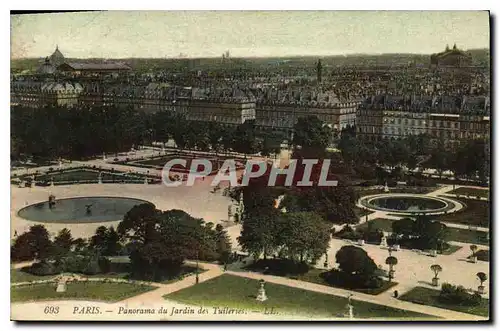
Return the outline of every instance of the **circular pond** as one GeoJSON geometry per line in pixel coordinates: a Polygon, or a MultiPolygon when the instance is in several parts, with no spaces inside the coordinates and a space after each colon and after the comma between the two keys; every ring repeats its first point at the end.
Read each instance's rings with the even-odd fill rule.
{"type": "Polygon", "coordinates": [[[130,198],[116,197],[81,197],[77,198],[57,199],[52,204],[48,201],[39,203],[28,206],[19,211],[18,215],[23,218],[32,221],[51,223],[89,223],[115,221],[122,220],[124,216],[133,206],[151,202],[143,200],[130,198]]]}
{"type": "Polygon", "coordinates": [[[448,211],[454,208],[455,204],[451,200],[425,196],[421,196],[412,194],[405,195],[401,194],[388,194],[386,195],[380,195],[363,197],[360,201],[363,206],[371,209],[396,213],[438,213],[448,211]]]}

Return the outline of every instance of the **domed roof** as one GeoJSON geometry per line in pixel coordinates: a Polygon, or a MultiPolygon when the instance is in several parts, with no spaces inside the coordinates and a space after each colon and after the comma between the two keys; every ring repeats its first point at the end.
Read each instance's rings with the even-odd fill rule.
{"type": "Polygon", "coordinates": [[[52,55],[49,58],[51,64],[57,66],[65,62],[65,58],[61,52],[59,50],[57,45],[56,48],[52,55]]]}

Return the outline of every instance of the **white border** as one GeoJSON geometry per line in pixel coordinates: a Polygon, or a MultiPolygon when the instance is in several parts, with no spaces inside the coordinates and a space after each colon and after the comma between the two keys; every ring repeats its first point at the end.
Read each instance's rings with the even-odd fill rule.
{"type": "MultiPolygon", "coordinates": [[[[498,14],[499,1],[488,0],[482,1],[459,0],[447,1],[423,0],[410,2],[379,0],[375,1],[365,0],[352,0],[343,2],[317,1],[319,0],[275,2],[267,0],[239,1],[218,0],[206,1],[153,1],[147,0],[126,2],[122,1],[117,1],[112,4],[97,0],[88,0],[83,2],[43,0],[45,1],[18,1],[12,2],[2,1],[2,40],[4,44],[2,51],[3,63],[1,76],[4,81],[1,92],[2,97],[3,111],[8,113],[9,88],[9,73],[10,51],[8,43],[10,39],[10,18],[7,10],[15,9],[22,10],[32,9],[47,10],[55,8],[68,10],[81,8],[127,10],[141,10],[154,9],[158,10],[193,9],[201,10],[205,9],[218,10],[225,9],[242,10],[281,10],[285,9],[292,10],[384,10],[478,10],[491,9],[493,14],[498,14]]],[[[1,141],[3,156],[0,161],[3,177],[1,208],[4,245],[2,252],[2,263],[5,267],[9,261],[10,244],[7,236],[9,224],[10,206],[10,185],[7,174],[10,170],[8,154],[10,147],[10,134],[9,121],[5,120],[0,121],[0,131],[3,136],[1,141]]],[[[4,271],[1,275],[2,295],[2,330],[14,328],[14,324],[9,322],[10,316],[10,289],[9,274],[4,271]]],[[[321,329],[333,327],[338,330],[366,327],[374,327],[373,325],[353,326],[354,325],[322,324],[315,326],[321,329]]],[[[105,328],[135,328],[144,326],[132,325],[101,325],[91,324],[86,326],[96,330],[101,330],[105,328]]],[[[56,328],[70,329],[82,326],[70,325],[35,325],[39,328],[49,330],[56,328]]],[[[267,328],[267,326],[232,324],[223,326],[231,328],[239,327],[246,328],[267,328]]],[[[268,326],[273,328],[308,327],[311,325],[273,325],[268,326]]],[[[181,328],[177,325],[153,324],[159,328],[181,328]]],[[[495,159],[498,154],[498,141],[495,133],[495,150],[491,152],[495,159]]],[[[196,324],[187,326],[183,328],[206,328],[207,325],[196,324]]],[[[416,329],[434,328],[440,325],[420,325],[416,329]]],[[[494,93],[494,105],[498,105],[498,96],[494,93]]],[[[499,206],[499,196],[495,194],[495,205],[499,206]]],[[[376,328],[387,329],[388,325],[380,324],[376,328]]],[[[497,67],[495,58],[491,66],[497,67]]],[[[498,319],[498,303],[495,314],[498,319]]],[[[493,34],[496,43],[498,34],[493,34]]],[[[470,323],[467,328],[476,328],[470,323]]],[[[220,325],[210,325],[210,327],[220,327],[220,325]]],[[[401,327],[401,325],[389,325],[393,327],[401,327]]],[[[500,225],[496,225],[497,234],[500,225]]],[[[36,327],[30,324],[29,328],[36,327]]],[[[496,257],[498,261],[498,251],[496,257]]]]}

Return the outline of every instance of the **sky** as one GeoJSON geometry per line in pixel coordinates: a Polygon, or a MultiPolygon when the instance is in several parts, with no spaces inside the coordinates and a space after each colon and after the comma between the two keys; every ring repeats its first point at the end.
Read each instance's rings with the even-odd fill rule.
{"type": "Polygon", "coordinates": [[[460,49],[489,48],[489,13],[484,11],[301,11],[104,11],[94,12],[11,15],[11,58],[36,57],[49,56],[57,46],[66,58],[126,58],[130,57],[151,58],[193,57],[220,57],[227,49],[232,57],[322,56],[361,53],[371,54],[390,53],[409,53],[430,54],[444,50],[448,43],[451,48],[455,42],[460,49]]]}

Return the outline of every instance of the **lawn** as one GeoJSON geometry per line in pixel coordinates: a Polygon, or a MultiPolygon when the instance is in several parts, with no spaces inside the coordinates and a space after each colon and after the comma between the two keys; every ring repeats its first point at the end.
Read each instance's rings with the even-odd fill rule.
{"type": "Polygon", "coordinates": [[[459,246],[453,245],[450,244],[448,248],[440,253],[440,254],[445,255],[450,255],[454,253],[463,248],[463,246],[459,246]]]}
{"type": "Polygon", "coordinates": [[[363,217],[372,213],[374,212],[363,208],[360,208],[356,206],[354,208],[355,214],[356,214],[358,218],[363,217]]]}
{"type": "MultiPolygon", "coordinates": [[[[49,182],[53,180],[55,184],[56,182],[86,181],[98,183],[99,172],[98,170],[82,169],[77,169],[75,170],[67,170],[60,172],[59,171],[45,174],[35,175],[35,179],[37,182],[44,181],[49,182]]],[[[101,178],[103,182],[108,181],[116,181],[124,179],[129,180],[144,180],[145,176],[141,174],[128,173],[122,172],[112,171],[114,172],[106,171],[102,171],[101,178]]],[[[26,175],[21,179],[27,180],[26,175]]]]}
{"type": "Polygon", "coordinates": [[[365,196],[378,194],[397,193],[403,193],[422,194],[426,194],[433,191],[437,190],[439,188],[434,186],[430,187],[420,187],[411,186],[407,187],[390,187],[388,192],[386,192],[382,189],[377,189],[373,188],[363,189],[358,188],[356,191],[359,195],[360,198],[365,196]]]}
{"type": "Polygon", "coordinates": [[[490,257],[489,250],[480,250],[476,252],[476,254],[477,260],[482,261],[488,262],[490,261],[490,257]]]}
{"type": "Polygon", "coordinates": [[[478,244],[489,245],[489,240],[487,240],[487,233],[485,232],[473,230],[454,228],[448,227],[447,232],[448,230],[447,241],[454,241],[473,244],[478,244]]]}
{"type": "Polygon", "coordinates": [[[461,187],[449,192],[446,193],[453,194],[463,195],[476,197],[478,196],[482,198],[489,198],[489,190],[487,189],[478,189],[465,187],[461,187]]]}
{"type": "MultiPolygon", "coordinates": [[[[255,300],[259,286],[258,280],[250,279],[226,274],[182,290],[166,295],[164,298],[188,304],[213,307],[217,306],[244,309],[252,311],[263,312],[264,307],[270,308],[274,307],[278,313],[291,314],[307,317],[335,317],[346,312],[347,298],[336,296],[270,283],[266,283],[265,287],[268,300],[262,303],[255,300]]],[[[436,317],[360,301],[352,300],[355,318],[412,318],[433,319],[436,317]]]]}
{"type": "Polygon", "coordinates": [[[20,269],[10,269],[11,281],[11,283],[29,282],[34,281],[41,280],[45,280],[53,278],[54,278],[58,275],[54,275],[40,276],[36,275],[25,272],[20,269]]]}
{"type": "Polygon", "coordinates": [[[489,313],[489,300],[483,298],[481,304],[478,306],[472,306],[454,305],[447,303],[443,303],[439,301],[439,295],[440,291],[427,288],[423,287],[416,287],[399,297],[400,300],[407,301],[419,304],[430,306],[472,314],[477,315],[488,317],[489,313]]]}
{"type": "Polygon", "coordinates": [[[390,219],[377,218],[364,223],[363,223],[356,228],[361,229],[367,229],[368,227],[368,223],[370,223],[372,227],[372,229],[379,229],[386,232],[392,232],[392,223],[395,221],[390,219]]]}
{"type": "MultiPolygon", "coordinates": [[[[294,277],[289,277],[291,278],[318,284],[339,288],[346,288],[341,286],[336,286],[329,283],[322,277],[322,274],[325,273],[325,270],[316,269],[312,269],[305,274],[294,277]]],[[[382,286],[380,288],[376,288],[370,289],[371,288],[354,289],[348,288],[350,290],[371,295],[377,295],[382,293],[399,284],[395,282],[384,281],[382,286]]]]}
{"type": "MultiPolygon", "coordinates": [[[[454,241],[466,243],[476,244],[480,244],[489,245],[489,242],[486,238],[486,233],[481,231],[448,227],[447,229],[448,235],[446,238],[447,241],[454,241]]],[[[378,218],[370,221],[373,225],[373,229],[379,229],[388,232],[392,232],[392,223],[394,220],[378,218]]],[[[453,247],[446,251],[442,254],[450,254],[460,249],[458,246],[451,246],[453,247]]],[[[365,229],[369,226],[366,222],[357,227],[360,229],[365,229]]],[[[441,219],[438,220],[442,221],[441,219]]]]}
{"type": "Polygon", "coordinates": [[[155,287],[141,284],[104,282],[96,281],[80,282],[68,282],[66,292],[57,293],[55,290],[57,284],[53,283],[38,284],[12,287],[11,288],[11,302],[39,301],[44,300],[82,299],[94,300],[106,302],[115,302],[155,289],[155,287]]]}
{"type": "MultiPolygon", "coordinates": [[[[87,275],[79,274],[83,277],[88,278],[111,278],[133,280],[143,280],[141,279],[131,279],[129,275],[129,264],[128,257],[124,257],[127,259],[120,259],[120,257],[113,257],[110,266],[110,272],[91,275],[87,275]]],[[[11,269],[11,283],[24,282],[39,280],[45,280],[57,277],[59,274],[43,276],[39,276],[29,273],[28,270],[24,271],[23,269],[11,269]]],[[[188,265],[185,265],[181,267],[179,274],[166,277],[160,281],[160,283],[169,284],[180,280],[195,273],[197,267],[188,265]]],[[[197,268],[200,274],[206,271],[205,269],[197,268]]]]}
{"type": "Polygon", "coordinates": [[[441,215],[433,216],[437,220],[445,222],[462,224],[485,227],[489,227],[490,209],[490,202],[471,199],[459,198],[452,198],[458,201],[465,205],[465,208],[457,212],[445,215],[441,215]]]}

